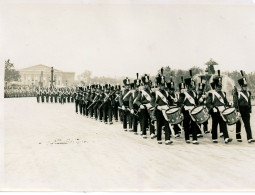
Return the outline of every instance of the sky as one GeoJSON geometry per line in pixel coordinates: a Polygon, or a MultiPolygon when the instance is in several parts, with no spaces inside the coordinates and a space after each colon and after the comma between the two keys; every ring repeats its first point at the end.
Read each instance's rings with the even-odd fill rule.
{"type": "Polygon", "coordinates": [[[91,0],[47,0],[43,1],[21,0],[1,0],[0,5],[0,58],[2,65],[8,58],[19,69],[39,64],[43,64],[58,69],[79,74],[86,70],[92,71],[92,76],[106,76],[117,77],[122,76],[135,77],[137,73],[155,75],[162,66],[169,66],[173,69],[184,69],[188,71],[190,67],[197,66],[205,69],[205,63],[212,58],[220,64],[215,68],[224,71],[243,70],[247,73],[255,71],[255,6],[254,1],[244,0],[201,1],[153,0],[139,0],[135,1],[129,0],[111,0],[107,1],[91,0]]]}

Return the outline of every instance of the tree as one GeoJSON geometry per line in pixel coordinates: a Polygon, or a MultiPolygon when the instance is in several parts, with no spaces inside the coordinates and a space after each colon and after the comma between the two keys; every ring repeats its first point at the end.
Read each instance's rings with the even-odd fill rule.
{"type": "Polygon", "coordinates": [[[80,82],[83,84],[90,83],[91,79],[91,76],[92,72],[88,70],[85,70],[83,73],[78,76],[79,83],[80,82]]]}
{"type": "Polygon", "coordinates": [[[15,70],[14,65],[12,62],[11,64],[9,58],[6,62],[5,60],[5,80],[6,82],[17,81],[19,80],[21,76],[20,75],[19,71],[15,70]]]}

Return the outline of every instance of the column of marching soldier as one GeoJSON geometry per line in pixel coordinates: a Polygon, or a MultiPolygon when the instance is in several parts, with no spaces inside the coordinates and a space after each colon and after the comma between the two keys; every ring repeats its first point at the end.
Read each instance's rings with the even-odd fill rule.
{"type": "Polygon", "coordinates": [[[247,89],[247,81],[242,72],[242,77],[238,81],[242,91],[233,90],[233,105],[230,105],[226,97],[226,92],[222,91],[222,77],[219,70],[218,74],[213,76],[213,80],[210,84],[211,90],[205,93],[205,84],[202,77],[196,91],[196,83],[192,76],[192,71],[190,71],[190,77],[183,79],[179,85],[179,93],[175,93],[175,84],[172,78],[167,83],[161,68],[161,74],[157,75],[154,85],[147,74],[143,75],[140,80],[137,72],[137,78],[131,83],[129,77],[123,80],[124,85],[122,91],[120,85],[111,86],[110,84],[101,85],[97,84],[76,88],[76,90],[53,89],[51,95],[51,100],[56,102],[58,97],[60,104],[70,100],[63,100],[70,96],[71,101],[75,103],[75,112],[107,124],[113,124],[113,117],[117,123],[119,117],[125,131],[130,131],[137,135],[139,125],[142,137],[146,140],[148,131],[151,139],[157,138],[158,144],[162,144],[162,131],[164,131],[166,145],[172,144],[172,137],[179,138],[182,128],[184,131],[184,135],[186,143],[200,144],[197,139],[203,137],[202,130],[206,134],[211,132],[208,129],[208,120],[210,114],[212,121],[212,127],[211,131],[213,143],[218,143],[218,125],[220,129],[220,137],[223,137],[226,144],[233,140],[229,136],[227,126],[236,124],[236,138],[238,142],[242,142],[241,135],[241,123],[239,119],[242,119],[246,131],[248,143],[255,142],[252,136],[250,121],[251,105],[251,93],[247,89]],[[66,95],[68,90],[70,95],[66,95]]]}
{"type": "Polygon", "coordinates": [[[47,88],[40,87],[42,88],[37,88],[35,92],[36,94],[37,102],[40,103],[40,102],[45,103],[43,102],[50,103],[48,102],[55,103],[60,103],[62,104],[67,103],[74,102],[75,98],[75,89],[70,87],[55,88],[53,87],[50,88],[46,87],[47,88]]]}

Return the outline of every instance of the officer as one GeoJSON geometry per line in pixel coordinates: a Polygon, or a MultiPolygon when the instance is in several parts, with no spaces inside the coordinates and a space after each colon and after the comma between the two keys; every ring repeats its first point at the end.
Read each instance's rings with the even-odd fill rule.
{"type": "MultiPolygon", "coordinates": [[[[240,112],[242,120],[243,121],[247,136],[248,143],[250,143],[255,142],[255,141],[252,137],[252,134],[250,122],[250,113],[252,112],[251,99],[251,92],[249,91],[247,91],[247,81],[245,77],[244,76],[243,71],[241,71],[242,77],[242,78],[238,80],[238,82],[241,88],[241,91],[235,93],[236,97],[236,101],[234,101],[234,105],[237,111],[240,112]]],[[[241,124],[240,119],[236,124],[236,138],[238,142],[242,142],[241,135],[241,124]]]]}

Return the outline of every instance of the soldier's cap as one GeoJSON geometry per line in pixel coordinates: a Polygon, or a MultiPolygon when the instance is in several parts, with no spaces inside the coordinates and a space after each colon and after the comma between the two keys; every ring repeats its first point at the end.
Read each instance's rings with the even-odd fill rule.
{"type": "Polygon", "coordinates": [[[130,85],[130,81],[128,77],[127,78],[123,80],[123,83],[125,86],[130,85]]]}
{"type": "Polygon", "coordinates": [[[198,89],[202,91],[203,91],[206,85],[204,84],[206,83],[198,83],[198,89]]]}
{"type": "Polygon", "coordinates": [[[186,89],[186,84],[184,82],[180,82],[182,83],[179,83],[179,89],[181,90],[182,89],[186,89]]]}
{"type": "Polygon", "coordinates": [[[195,81],[191,78],[188,78],[184,79],[184,81],[186,85],[187,86],[191,86],[193,83],[195,86],[195,81]]]}
{"type": "Polygon", "coordinates": [[[167,88],[170,90],[174,90],[175,89],[174,82],[172,81],[168,82],[167,83],[167,88]]]}
{"type": "Polygon", "coordinates": [[[217,76],[219,75],[213,77],[213,81],[215,84],[215,86],[222,86],[222,76],[217,76]]]}
{"type": "Polygon", "coordinates": [[[159,85],[165,85],[166,81],[165,80],[165,76],[159,74],[156,78],[156,83],[159,85]]]}
{"type": "Polygon", "coordinates": [[[213,82],[210,83],[212,89],[215,89],[215,83],[213,82]]]}
{"type": "Polygon", "coordinates": [[[121,88],[122,87],[118,84],[116,85],[115,86],[115,90],[120,90],[121,88]]]}
{"type": "Polygon", "coordinates": [[[104,89],[109,89],[110,88],[110,84],[105,84],[104,87],[104,89]]]}
{"type": "Polygon", "coordinates": [[[134,83],[131,83],[130,86],[131,89],[134,89],[135,85],[134,83]]]}
{"type": "Polygon", "coordinates": [[[141,80],[139,79],[135,79],[134,82],[135,87],[139,87],[141,84],[141,80]]]}
{"type": "Polygon", "coordinates": [[[141,82],[143,85],[148,84],[150,83],[150,79],[149,75],[145,74],[145,75],[141,77],[142,82],[141,82]]]}
{"type": "Polygon", "coordinates": [[[240,79],[239,78],[238,82],[241,87],[247,87],[247,81],[245,77],[244,77],[240,79]]]}

